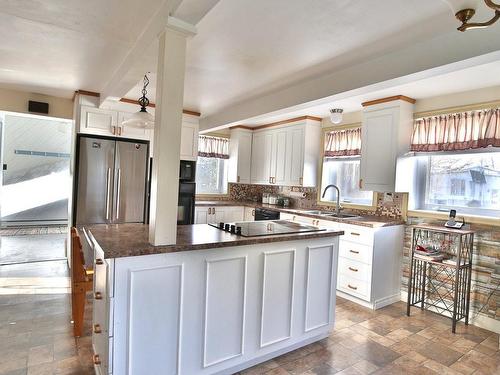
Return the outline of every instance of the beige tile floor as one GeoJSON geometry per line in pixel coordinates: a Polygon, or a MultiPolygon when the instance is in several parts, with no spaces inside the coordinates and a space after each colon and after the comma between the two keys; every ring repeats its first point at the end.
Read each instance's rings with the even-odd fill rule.
{"type": "MultiPolygon", "coordinates": [[[[347,375],[374,374],[472,374],[477,375],[500,374],[500,353],[498,349],[498,335],[476,327],[459,324],[456,335],[451,334],[449,319],[415,309],[409,319],[405,314],[405,304],[398,303],[375,312],[345,300],[337,299],[337,327],[328,338],[241,372],[241,374],[296,374],[319,375],[336,374],[347,375]]],[[[92,374],[90,325],[91,305],[86,311],[85,337],[74,339],[71,334],[69,294],[14,294],[0,294],[0,374],[92,374]]],[[[67,276],[67,270],[62,265],[43,263],[28,272],[21,273],[22,277],[62,277],[67,276]]],[[[0,279],[6,275],[17,275],[14,270],[7,271],[0,266],[0,279]]]]}

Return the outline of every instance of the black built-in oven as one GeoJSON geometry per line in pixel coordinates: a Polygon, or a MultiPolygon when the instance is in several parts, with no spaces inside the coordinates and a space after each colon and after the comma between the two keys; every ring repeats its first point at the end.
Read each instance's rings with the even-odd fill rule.
{"type": "Polygon", "coordinates": [[[195,179],[196,163],[193,161],[188,161],[180,160],[179,181],[179,194],[178,199],[177,222],[178,225],[185,225],[194,224],[195,204],[195,198],[196,188],[195,179]]]}

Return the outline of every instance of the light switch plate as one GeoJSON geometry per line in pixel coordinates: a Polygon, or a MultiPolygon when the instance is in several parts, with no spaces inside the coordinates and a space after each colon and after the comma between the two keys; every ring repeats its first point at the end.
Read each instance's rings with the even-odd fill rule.
{"type": "Polygon", "coordinates": [[[392,203],[394,200],[393,194],[391,193],[384,193],[383,202],[386,203],[392,203]]]}

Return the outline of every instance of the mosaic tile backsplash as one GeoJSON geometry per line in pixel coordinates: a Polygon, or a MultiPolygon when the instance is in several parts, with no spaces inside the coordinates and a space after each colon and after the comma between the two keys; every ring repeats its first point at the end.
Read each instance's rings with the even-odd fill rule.
{"type": "MultiPolygon", "coordinates": [[[[262,201],[262,193],[270,193],[290,198],[290,206],[294,208],[305,209],[310,209],[335,210],[334,206],[317,205],[317,189],[313,187],[299,187],[279,186],[263,185],[235,184],[229,183],[229,193],[226,199],[240,201],[262,201]],[[305,195],[302,197],[296,197],[300,193],[305,195]]],[[[407,200],[406,193],[391,193],[384,199],[384,194],[378,192],[376,208],[375,212],[366,210],[349,210],[361,214],[369,214],[379,216],[384,216],[394,218],[399,218],[403,217],[405,210],[404,205],[407,200]]]]}

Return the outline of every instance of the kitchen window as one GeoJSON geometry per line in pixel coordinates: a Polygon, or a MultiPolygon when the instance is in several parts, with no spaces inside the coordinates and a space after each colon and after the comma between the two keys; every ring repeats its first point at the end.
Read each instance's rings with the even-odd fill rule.
{"type": "Polygon", "coordinates": [[[360,169],[361,129],[359,125],[356,126],[349,126],[341,129],[326,132],[324,138],[324,155],[322,167],[322,177],[321,182],[320,201],[327,203],[334,203],[337,199],[335,189],[329,189],[324,198],[321,195],[327,185],[334,184],[340,189],[340,201],[345,205],[361,205],[372,206],[373,202],[373,192],[369,191],[363,191],[359,189],[360,169]]]}
{"type": "Polygon", "coordinates": [[[398,161],[397,179],[406,186],[404,191],[409,191],[409,210],[446,211],[456,209],[458,214],[500,218],[500,108],[449,114],[417,119],[414,125],[411,148],[416,154],[398,161]]]}
{"type": "Polygon", "coordinates": [[[229,142],[226,138],[206,136],[199,136],[199,149],[196,170],[196,194],[227,194],[228,182],[228,169],[229,147],[229,142]]]}

